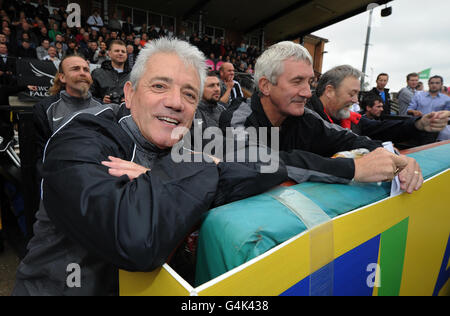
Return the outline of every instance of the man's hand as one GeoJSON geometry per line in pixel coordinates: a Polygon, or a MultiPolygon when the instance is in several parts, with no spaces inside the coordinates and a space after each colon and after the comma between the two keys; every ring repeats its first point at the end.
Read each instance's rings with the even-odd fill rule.
{"type": "Polygon", "coordinates": [[[439,112],[432,112],[425,115],[419,120],[416,121],[415,125],[418,130],[429,132],[439,132],[441,131],[447,126],[450,115],[450,111],[441,111],[439,112]]]}
{"type": "Polygon", "coordinates": [[[410,114],[416,117],[418,116],[422,116],[423,115],[422,112],[415,110],[408,110],[407,114],[410,114]]]}
{"type": "Polygon", "coordinates": [[[103,99],[103,103],[106,104],[110,104],[111,102],[110,96],[109,95],[105,95],[103,99]]]}
{"type": "Polygon", "coordinates": [[[102,164],[110,168],[108,171],[110,175],[117,177],[122,177],[120,176],[126,175],[129,177],[130,181],[135,179],[151,170],[135,163],[118,158],[109,156],[110,161],[103,161],[102,164]]]}
{"type": "Polygon", "coordinates": [[[389,152],[383,148],[377,148],[377,149],[361,158],[355,160],[355,173],[354,180],[358,182],[373,182],[390,181],[401,171],[408,165],[408,160],[406,156],[398,156],[389,152]]]}
{"type": "Polygon", "coordinates": [[[424,181],[420,167],[415,159],[402,155],[399,156],[391,153],[383,148],[379,148],[361,158],[355,160],[355,175],[354,180],[360,182],[369,182],[392,181],[397,174],[399,175],[400,185],[401,189],[410,194],[420,189],[424,181]]]}
{"type": "Polygon", "coordinates": [[[415,159],[405,156],[408,161],[408,165],[399,173],[400,186],[402,190],[410,194],[415,191],[419,190],[422,185],[424,180],[422,174],[421,169],[419,165],[415,159]]]}
{"type": "Polygon", "coordinates": [[[229,76],[225,82],[225,84],[227,88],[227,90],[231,90],[232,89],[234,85],[234,81],[232,76],[230,76],[230,78],[229,76]]]}

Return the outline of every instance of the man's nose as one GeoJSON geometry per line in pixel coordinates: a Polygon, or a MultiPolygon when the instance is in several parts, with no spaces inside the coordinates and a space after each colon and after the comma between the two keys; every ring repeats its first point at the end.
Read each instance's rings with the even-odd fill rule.
{"type": "Polygon", "coordinates": [[[172,89],[167,95],[164,101],[165,108],[166,107],[170,108],[173,110],[178,112],[183,110],[184,108],[182,101],[182,97],[181,92],[177,89],[172,89]]]}
{"type": "Polygon", "coordinates": [[[300,90],[299,91],[299,96],[303,97],[308,98],[308,99],[312,97],[312,95],[309,83],[302,85],[300,90]]]}

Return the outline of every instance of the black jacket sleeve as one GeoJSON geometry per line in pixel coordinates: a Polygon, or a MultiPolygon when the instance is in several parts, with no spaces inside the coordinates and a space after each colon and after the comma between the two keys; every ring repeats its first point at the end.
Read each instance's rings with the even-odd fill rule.
{"type": "Polygon", "coordinates": [[[419,137],[420,131],[416,129],[415,122],[420,118],[412,118],[405,120],[386,120],[380,121],[376,120],[372,120],[364,116],[363,116],[358,124],[361,130],[361,134],[377,140],[386,141],[398,142],[407,141],[413,138],[419,137]]]}
{"type": "Polygon", "coordinates": [[[287,167],[289,177],[299,183],[309,181],[331,183],[349,183],[354,177],[355,168],[353,159],[342,158],[332,159],[330,157],[339,152],[362,148],[367,149],[371,151],[382,145],[378,142],[375,142],[366,137],[359,136],[350,131],[325,121],[319,117],[314,113],[307,113],[300,123],[296,133],[297,149],[293,149],[282,152],[281,157],[287,167]]]}
{"type": "Polygon", "coordinates": [[[43,201],[49,216],[57,228],[92,253],[122,269],[133,271],[149,271],[163,264],[172,251],[195,224],[201,219],[201,215],[212,207],[264,191],[285,180],[282,174],[270,181],[262,181],[270,178],[260,174],[256,166],[243,164],[235,165],[221,163],[217,166],[213,163],[175,163],[169,155],[157,158],[151,170],[131,182],[126,176],[118,178],[109,175],[106,167],[100,164],[110,155],[130,160],[132,150],[117,139],[118,131],[105,131],[97,126],[90,129],[73,122],[52,138],[47,148],[44,166],[44,184],[43,201]]]}

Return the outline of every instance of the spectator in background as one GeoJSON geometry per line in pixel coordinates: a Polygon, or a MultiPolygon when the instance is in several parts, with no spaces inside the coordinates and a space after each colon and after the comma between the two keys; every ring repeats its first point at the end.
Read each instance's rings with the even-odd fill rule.
{"type": "Polygon", "coordinates": [[[38,32],[37,37],[40,41],[42,44],[42,40],[45,39],[49,40],[49,44],[51,41],[51,40],[49,36],[48,35],[48,30],[45,26],[39,29],[39,34],[38,32]]]}
{"type": "Polygon", "coordinates": [[[60,61],[59,57],[58,57],[56,48],[52,46],[51,45],[48,49],[48,55],[43,58],[43,60],[47,60],[55,62],[60,61]]]}
{"type": "Polygon", "coordinates": [[[27,58],[35,58],[37,59],[36,51],[35,49],[31,47],[30,43],[28,40],[24,40],[18,50],[18,57],[27,58]]]}
{"type": "MultiPolygon", "coordinates": [[[[385,115],[390,115],[391,113],[391,100],[389,92],[389,91],[390,90],[385,88],[387,84],[389,79],[389,75],[385,73],[382,73],[378,75],[376,82],[377,86],[373,88],[370,92],[371,93],[378,95],[381,97],[383,104],[383,111],[385,115]]],[[[364,105],[362,109],[365,109],[364,105]]]]}
{"type": "Polygon", "coordinates": [[[399,115],[403,116],[407,115],[408,108],[412,99],[416,92],[416,90],[419,80],[419,75],[416,73],[411,73],[407,75],[407,86],[399,91],[398,96],[399,111],[399,115]]]}
{"type": "Polygon", "coordinates": [[[13,80],[15,75],[16,63],[16,58],[12,57],[12,59],[8,54],[8,49],[5,43],[0,43],[0,84],[5,85],[10,85],[10,84],[13,80]]]}
{"type": "Polygon", "coordinates": [[[374,94],[367,94],[363,99],[361,103],[361,105],[365,112],[363,116],[367,117],[367,118],[375,120],[379,120],[381,117],[382,112],[384,111],[383,102],[381,96],[374,94]]]}
{"type": "Polygon", "coordinates": [[[89,46],[87,52],[86,58],[88,59],[91,64],[97,64],[98,60],[99,49],[98,46],[97,42],[94,40],[90,40],[89,42],[89,46]]]}
{"type": "Polygon", "coordinates": [[[127,63],[127,52],[125,43],[120,40],[116,40],[111,43],[108,52],[109,60],[105,61],[101,64],[101,68],[95,69],[92,73],[93,83],[91,87],[92,95],[102,100],[105,104],[114,103],[119,104],[123,102],[124,95],[123,88],[126,82],[129,80],[130,70],[127,63]]]}
{"type": "Polygon", "coordinates": [[[450,97],[442,93],[441,92],[443,84],[443,78],[440,76],[433,76],[428,80],[429,90],[428,92],[425,91],[417,93],[414,95],[408,108],[407,114],[415,116],[421,116],[424,114],[445,110],[447,110],[446,107],[450,105],[450,97]]]}
{"type": "Polygon", "coordinates": [[[92,15],[88,17],[87,22],[87,23],[91,28],[92,29],[98,31],[104,26],[102,18],[100,17],[98,9],[95,9],[92,15]]]}
{"type": "Polygon", "coordinates": [[[47,7],[43,4],[43,0],[38,0],[38,4],[36,8],[36,15],[45,23],[47,23],[49,16],[49,11],[47,7]]]}
{"type": "Polygon", "coordinates": [[[68,47],[65,52],[65,54],[64,56],[76,55],[79,54],[79,47],[75,39],[71,38],[73,39],[69,39],[68,43],[68,47]]]}
{"type": "Polygon", "coordinates": [[[225,106],[220,101],[220,82],[215,72],[209,72],[206,78],[204,86],[202,98],[197,108],[195,115],[195,119],[201,120],[201,129],[204,130],[209,127],[219,127],[219,119],[222,112],[226,110],[225,106]]]}
{"type": "Polygon", "coordinates": [[[448,87],[444,86],[443,85],[441,92],[441,93],[446,95],[449,96],[450,96],[450,91],[448,87]]]}
{"type": "Polygon", "coordinates": [[[127,44],[126,48],[127,52],[127,59],[128,69],[132,69],[136,60],[136,56],[137,57],[134,52],[134,46],[131,44],[127,44]]]}
{"type": "Polygon", "coordinates": [[[220,67],[219,72],[221,83],[221,94],[220,101],[225,104],[229,105],[235,100],[244,98],[244,96],[240,84],[234,78],[235,72],[233,64],[229,63],[225,63],[220,67]]]}
{"type": "Polygon", "coordinates": [[[126,18],[126,22],[124,22],[122,26],[122,30],[125,34],[129,35],[133,33],[134,33],[134,25],[132,24],[132,20],[131,16],[127,16],[126,18]]]}
{"type": "Polygon", "coordinates": [[[61,61],[64,55],[64,52],[62,43],[60,42],[56,42],[55,46],[57,58],[58,57],[61,61]]]}
{"type": "Polygon", "coordinates": [[[98,59],[97,64],[101,64],[109,59],[107,52],[107,46],[105,42],[100,42],[99,52],[98,55],[98,59]]]}
{"type": "Polygon", "coordinates": [[[56,35],[62,35],[62,34],[59,29],[59,25],[56,23],[54,23],[51,30],[47,33],[49,33],[48,35],[53,42],[57,41],[56,40],[56,35]]]}
{"type": "Polygon", "coordinates": [[[48,55],[48,53],[47,52],[50,46],[50,43],[48,39],[43,39],[40,46],[36,48],[36,53],[37,57],[39,60],[43,60],[44,57],[48,55]]]}
{"type": "Polygon", "coordinates": [[[108,24],[108,28],[112,31],[120,32],[122,30],[122,26],[118,18],[118,15],[116,11],[112,14],[114,15],[109,19],[108,24]]]}
{"type": "Polygon", "coordinates": [[[57,34],[55,38],[55,41],[50,43],[51,46],[56,46],[54,47],[58,46],[55,44],[60,43],[61,43],[63,52],[65,53],[65,52],[68,48],[67,44],[64,42],[64,38],[59,34],[57,34]]]}
{"type": "Polygon", "coordinates": [[[422,81],[419,81],[417,87],[416,86],[416,91],[422,91],[424,90],[424,86],[422,81]]]}

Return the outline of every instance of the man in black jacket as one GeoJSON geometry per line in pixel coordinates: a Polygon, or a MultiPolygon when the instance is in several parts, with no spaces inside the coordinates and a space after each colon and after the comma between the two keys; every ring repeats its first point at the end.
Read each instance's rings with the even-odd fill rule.
{"type": "MultiPolygon", "coordinates": [[[[280,156],[288,167],[289,177],[297,182],[308,181],[315,181],[339,183],[348,183],[353,180],[361,182],[374,182],[392,180],[399,172],[402,189],[411,193],[422,185],[423,181],[419,165],[411,158],[392,154],[380,147],[380,143],[375,142],[366,137],[361,137],[347,130],[323,120],[317,113],[305,107],[307,100],[311,97],[310,84],[314,77],[311,55],[301,45],[290,42],[282,42],[272,46],[258,58],[255,68],[255,82],[258,90],[248,102],[236,107],[232,106],[221,116],[220,123],[221,128],[256,127],[266,127],[269,134],[279,131],[279,139],[272,140],[272,135],[266,135],[265,140],[272,149],[280,149],[280,156]],[[372,152],[359,159],[331,158],[335,153],[364,147],[372,152]]],[[[359,89],[352,91],[355,99],[358,94],[359,89]]]]}
{"type": "Polygon", "coordinates": [[[108,49],[108,55],[111,60],[104,61],[99,69],[95,69],[92,73],[93,83],[91,90],[93,96],[102,100],[104,104],[114,103],[119,104],[123,102],[124,98],[123,90],[125,83],[129,80],[131,69],[128,68],[126,46],[124,42],[120,40],[112,40],[108,49]]]}
{"type": "Polygon", "coordinates": [[[381,97],[383,102],[383,110],[384,108],[383,114],[386,115],[391,115],[391,100],[389,92],[389,89],[385,88],[387,84],[389,79],[389,75],[385,73],[382,73],[378,75],[376,82],[377,86],[373,88],[370,92],[371,93],[377,95],[381,97]]]}
{"type": "Polygon", "coordinates": [[[351,105],[357,102],[357,98],[359,91],[358,85],[361,72],[348,65],[344,65],[333,68],[322,75],[318,83],[315,95],[309,101],[307,106],[318,114],[323,119],[329,122],[351,130],[358,135],[367,136],[373,139],[383,141],[401,142],[420,137],[420,132],[438,132],[447,126],[447,118],[444,113],[431,113],[420,118],[412,118],[408,120],[384,120],[386,121],[373,120],[354,112],[350,112],[351,105]]]}
{"type": "Polygon", "coordinates": [[[106,107],[93,114],[79,113],[52,135],[46,147],[44,158],[43,198],[34,229],[35,235],[28,246],[29,252],[18,268],[14,295],[118,295],[118,269],[133,271],[150,271],[161,266],[183,238],[209,208],[265,191],[286,179],[286,172],[281,168],[273,174],[261,174],[258,163],[188,162],[175,163],[170,149],[183,136],[177,133],[177,128],[189,128],[202,92],[205,74],[205,58],[197,49],[182,41],[160,39],[143,49],[124,88],[126,104],[132,114],[117,122],[110,108],[106,107]]]}

